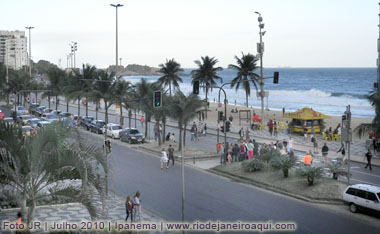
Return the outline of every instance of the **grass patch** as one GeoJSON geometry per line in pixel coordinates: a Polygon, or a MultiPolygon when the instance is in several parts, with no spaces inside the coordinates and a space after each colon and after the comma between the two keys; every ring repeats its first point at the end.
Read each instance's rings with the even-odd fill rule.
{"type": "Polygon", "coordinates": [[[337,201],[341,200],[342,194],[347,185],[339,181],[328,178],[323,178],[316,180],[315,184],[311,186],[308,185],[306,177],[301,177],[296,175],[296,168],[289,169],[289,174],[288,178],[284,178],[282,170],[274,169],[269,165],[267,163],[260,171],[250,172],[246,172],[243,167],[249,162],[247,161],[223,165],[219,165],[211,169],[232,175],[257,183],[266,187],[271,188],[295,195],[317,200],[337,201]]]}

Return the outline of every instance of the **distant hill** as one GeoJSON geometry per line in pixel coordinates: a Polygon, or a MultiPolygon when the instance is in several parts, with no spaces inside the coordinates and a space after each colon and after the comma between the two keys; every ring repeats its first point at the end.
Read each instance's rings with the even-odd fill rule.
{"type": "Polygon", "coordinates": [[[54,64],[49,62],[49,61],[44,60],[40,60],[36,63],[33,62],[32,66],[33,72],[33,73],[42,74],[47,74],[47,71],[51,68],[58,68],[57,65],[54,64]]]}
{"type": "MultiPolygon", "coordinates": [[[[145,65],[131,64],[125,67],[123,66],[118,66],[118,69],[119,75],[124,76],[133,76],[137,75],[152,76],[158,76],[163,75],[159,72],[159,68],[151,67],[145,65]]],[[[114,65],[112,65],[107,68],[107,71],[110,71],[115,72],[116,70],[116,66],[114,65]]]]}

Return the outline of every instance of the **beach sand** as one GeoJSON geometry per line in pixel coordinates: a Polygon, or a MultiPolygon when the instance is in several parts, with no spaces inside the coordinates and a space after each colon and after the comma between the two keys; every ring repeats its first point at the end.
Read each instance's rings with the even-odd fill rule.
{"type": "MultiPolygon", "coordinates": [[[[217,120],[217,111],[224,111],[224,105],[222,105],[219,108],[217,103],[210,102],[210,108],[208,114],[208,118],[207,122],[216,124],[217,120]]],[[[270,119],[282,122],[291,121],[291,119],[283,118],[282,111],[273,111],[265,111],[265,116],[264,120],[266,123],[270,119]]],[[[325,119],[326,128],[332,127],[333,131],[337,126],[342,120],[342,116],[330,116],[330,119],[325,119]]],[[[238,109],[247,109],[246,107],[231,105],[227,105],[227,119],[230,115],[234,118],[233,123],[239,123],[239,113],[231,113],[231,110],[236,108],[238,109]]],[[[363,123],[371,123],[372,119],[356,118],[351,118],[351,128],[354,129],[358,126],[363,123]]],[[[261,119],[261,109],[253,108],[248,108],[254,111],[261,119]]],[[[250,123],[243,120],[241,122],[241,126],[248,126],[250,123]]],[[[357,136],[353,136],[354,139],[357,139],[357,136]]],[[[360,140],[365,140],[365,137],[360,140]]],[[[304,107],[300,107],[301,110],[304,107]]],[[[253,116],[253,111],[252,114],[253,116]]]]}

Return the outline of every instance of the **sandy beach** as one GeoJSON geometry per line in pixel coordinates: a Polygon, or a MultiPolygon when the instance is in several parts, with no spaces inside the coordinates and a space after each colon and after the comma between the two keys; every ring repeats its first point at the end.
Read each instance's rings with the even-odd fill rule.
{"type": "MultiPolygon", "coordinates": [[[[218,103],[210,102],[210,109],[208,113],[208,118],[207,122],[216,123],[217,119],[217,111],[224,111],[224,105],[221,105],[221,107],[218,107],[218,103]]],[[[270,119],[276,119],[277,121],[284,122],[292,120],[284,117],[283,119],[282,111],[273,111],[265,111],[265,116],[264,118],[266,123],[270,119]]],[[[234,120],[233,123],[238,124],[239,114],[237,113],[231,113],[231,110],[237,108],[238,110],[243,109],[247,109],[246,107],[231,105],[227,105],[227,117],[232,116],[234,120]]],[[[327,128],[332,127],[334,130],[341,121],[342,121],[341,116],[330,116],[330,119],[325,119],[326,126],[327,128]]],[[[354,129],[358,126],[363,123],[369,123],[373,120],[369,119],[359,118],[352,118],[351,123],[352,129],[354,129]]],[[[249,108],[257,114],[261,117],[261,109],[253,108],[249,108]]],[[[247,126],[250,124],[245,121],[241,121],[241,126],[247,126]]],[[[358,137],[352,136],[356,139],[358,137]]],[[[301,110],[304,107],[300,107],[301,110]]]]}

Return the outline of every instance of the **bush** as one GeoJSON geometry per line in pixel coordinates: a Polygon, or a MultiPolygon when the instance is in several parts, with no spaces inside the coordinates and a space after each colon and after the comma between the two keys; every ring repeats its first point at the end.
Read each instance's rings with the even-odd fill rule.
{"type": "Polygon", "coordinates": [[[261,160],[257,158],[252,159],[249,163],[244,166],[244,170],[247,172],[252,172],[262,170],[260,169],[264,168],[264,162],[261,160]]]}
{"type": "Polygon", "coordinates": [[[264,150],[261,152],[260,159],[265,162],[269,163],[273,158],[277,156],[281,156],[281,154],[276,150],[272,149],[267,151],[265,150],[264,150]]]}
{"type": "Polygon", "coordinates": [[[332,163],[327,166],[329,167],[327,167],[332,174],[333,175],[333,179],[337,180],[339,176],[342,176],[348,178],[348,173],[342,166],[341,162],[336,162],[338,163],[332,163]]]}
{"type": "Polygon", "coordinates": [[[295,166],[296,164],[296,157],[292,156],[275,156],[270,162],[271,166],[277,169],[282,169],[283,171],[284,177],[288,177],[289,171],[289,169],[295,166]]]}
{"type": "Polygon", "coordinates": [[[314,184],[315,180],[321,178],[322,176],[322,172],[323,168],[321,167],[314,167],[308,166],[304,166],[297,169],[296,174],[300,176],[307,177],[307,181],[310,186],[314,184]]]}

